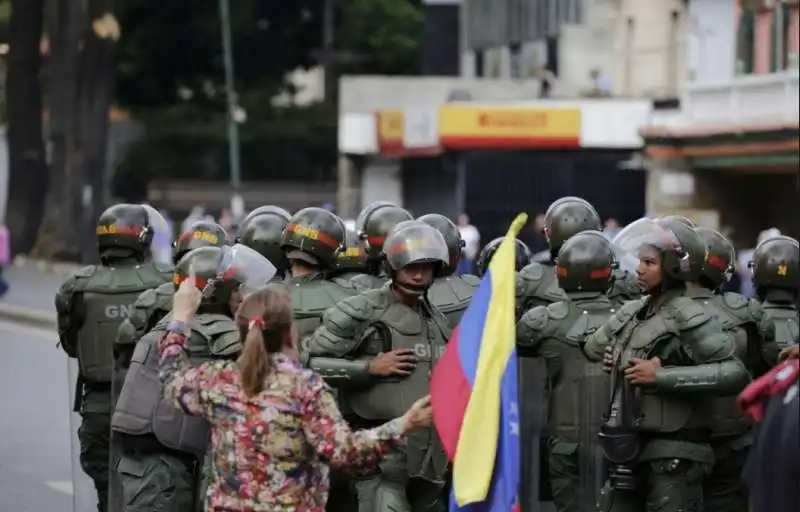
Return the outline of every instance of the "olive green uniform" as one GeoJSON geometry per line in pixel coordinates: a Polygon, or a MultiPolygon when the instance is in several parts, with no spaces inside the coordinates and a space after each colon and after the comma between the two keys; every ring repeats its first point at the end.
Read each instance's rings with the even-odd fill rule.
{"type": "Polygon", "coordinates": [[[363,291],[381,288],[389,279],[386,275],[382,274],[377,275],[373,274],[360,274],[353,277],[351,281],[353,284],[359,291],[363,291]]]}
{"type": "MultiPolygon", "coordinates": [[[[172,404],[164,403],[160,397],[158,343],[161,330],[167,327],[168,316],[155,329],[152,338],[149,334],[138,342],[131,361],[131,366],[113,417],[112,427],[122,446],[121,455],[117,470],[122,489],[123,505],[122,512],[181,512],[202,509],[206,482],[198,482],[209,440],[210,428],[204,419],[186,415],[172,404]]],[[[241,351],[238,325],[226,315],[201,312],[194,317],[188,326],[191,330],[187,348],[190,360],[195,366],[216,359],[235,359],[241,351]]]]}
{"type": "Polygon", "coordinates": [[[120,259],[107,266],[87,266],[73,273],[61,286],[55,297],[60,345],[70,357],[77,358],[79,369],[76,397],[76,410],[83,419],[78,432],[81,468],[93,481],[98,494],[99,510],[107,511],[112,460],[110,433],[111,414],[119,387],[115,380],[115,364],[113,352],[113,342],[120,324],[130,315],[132,302],[145,290],[155,288],[170,280],[172,268],[150,261],[142,263],[135,259],[120,259]]]}
{"type": "Polygon", "coordinates": [[[618,269],[613,272],[614,278],[612,286],[608,294],[609,298],[614,305],[618,307],[628,301],[640,298],[642,294],[640,286],[637,281],[636,274],[618,269]]]}
{"type": "Polygon", "coordinates": [[[593,438],[601,419],[601,412],[608,402],[608,376],[601,371],[600,365],[588,361],[581,348],[587,336],[606,323],[615,310],[608,297],[599,292],[568,293],[570,300],[537,307],[525,313],[517,325],[517,352],[520,357],[542,357],[546,363],[551,393],[549,406],[550,438],[548,460],[552,497],[558,512],[584,512],[586,503],[591,504],[596,498],[598,475],[588,474],[594,465],[585,463],[594,459],[593,438]]]}
{"type": "Polygon", "coordinates": [[[301,277],[291,277],[287,282],[291,292],[294,318],[294,324],[297,330],[299,339],[303,339],[312,334],[321,325],[323,314],[343,299],[357,294],[358,290],[353,285],[346,281],[336,283],[325,279],[322,272],[301,277]]]}
{"type": "MultiPolygon", "coordinates": [[[[342,390],[343,408],[352,424],[358,428],[373,426],[403,415],[414,402],[428,393],[431,367],[443,352],[449,332],[444,315],[420,301],[420,309],[413,309],[396,300],[387,285],[343,300],[325,314],[323,324],[308,340],[307,348],[311,366],[325,378],[329,384],[342,390]],[[368,361],[380,353],[397,349],[412,349],[418,358],[417,367],[409,377],[373,378],[368,371],[368,361]]],[[[402,512],[440,510],[441,505],[438,501],[447,467],[446,458],[433,427],[412,433],[404,449],[391,452],[384,458],[379,470],[358,475],[356,481],[360,512],[402,512]]]]}
{"type": "MultiPolygon", "coordinates": [[[[603,426],[622,428],[636,436],[639,449],[620,464],[631,468],[636,490],[622,491],[613,488],[611,479],[600,494],[599,510],[619,512],[701,512],[703,508],[703,482],[713,465],[713,451],[709,443],[712,420],[709,413],[710,398],[714,395],[723,396],[738,393],[749,380],[747,369],[735,356],[734,342],[731,335],[723,331],[722,323],[701,304],[689,297],[684,286],[664,291],[655,301],[649,297],[627,303],[602,327],[587,339],[584,352],[594,360],[602,360],[606,347],[613,347],[612,396],[608,418],[603,426]],[[635,387],[624,382],[622,370],[629,366],[632,357],[647,359],[658,357],[662,363],[653,386],[635,387]],[[636,420],[627,425],[623,411],[636,410],[636,420]]],[[[607,459],[618,458],[619,449],[608,442],[604,447],[607,459]]]]}
{"type": "Polygon", "coordinates": [[[796,307],[792,302],[776,301],[771,300],[773,292],[768,292],[762,304],[763,314],[759,327],[759,332],[767,343],[766,349],[768,360],[774,364],[777,363],[779,351],[783,349],[800,343],[800,317],[796,307]]]}
{"type": "Polygon", "coordinates": [[[428,298],[433,306],[439,311],[443,313],[446,317],[450,328],[454,329],[459,323],[481,281],[477,276],[471,275],[461,275],[459,276],[450,276],[437,278],[428,291],[428,298]]]}
{"type": "Polygon", "coordinates": [[[119,368],[126,368],[138,339],[153,328],[156,324],[172,310],[172,299],[175,292],[175,285],[170,282],[153,289],[147,290],[138,296],[133,305],[133,310],[130,317],[125,319],[119,329],[115,340],[114,353],[119,368]]]}

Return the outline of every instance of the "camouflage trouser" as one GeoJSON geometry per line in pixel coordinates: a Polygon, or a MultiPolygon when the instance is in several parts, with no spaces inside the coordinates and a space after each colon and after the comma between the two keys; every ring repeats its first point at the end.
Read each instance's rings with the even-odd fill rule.
{"type": "Polygon", "coordinates": [[[637,491],[633,492],[618,491],[611,489],[607,482],[600,494],[598,508],[602,512],[703,512],[703,482],[710,468],[707,464],[681,459],[657,459],[636,464],[637,491]]]}
{"type": "Polygon", "coordinates": [[[98,497],[98,511],[103,512],[110,510],[108,504],[110,476],[110,426],[111,416],[107,413],[83,412],[81,425],[78,431],[78,438],[80,445],[80,463],[83,470],[93,481],[98,497]]]}
{"type": "Polygon", "coordinates": [[[746,488],[742,482],[742,473],[748,457],[750,447],[748,443],[741,443],[737,446],[738,439],[731,440],[725,439],[711,444],[714,450],[715,462],[712,470],[704,485],[704,498],[705,512],[749,512],[749,506],[746,488]]]}
{"type": "Polygon", "coordinates": [[[195,498],[194,474],[184,461],[170,455],[158,454],[137,455],[123,454],[117,466],[117,473],[121,483],[123,507],[119,512],[186,512],[191,510],[195,498]]]}
{"type": "Polygon", "coordinates": [[[368,476],[358,477],[355,484],[358,500],[358,512],[442,512],[447,509],[441,499],[441,485],[433,485],[420,480],[408,480],[406,462],[403,452],[392,452],[386,456],[380,466],[380,471],[368,476]]]}

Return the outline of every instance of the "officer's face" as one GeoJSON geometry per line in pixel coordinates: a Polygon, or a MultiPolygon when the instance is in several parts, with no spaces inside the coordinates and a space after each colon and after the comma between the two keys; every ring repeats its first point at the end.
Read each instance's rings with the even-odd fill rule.
{"type": "Polygon", "coordinates": [[[640,285],[646,290],[652,290],[660,286],[662,280],[661,263],[661,256],[658,250],[650,246],[644,246],[639,251],[639,264],[637,270],[637,278],[640,285]]]}
{"type": "Polygon", "coordinates": [[[434,266],[430,264],[426,263],[424,264],[416,264],[410,265],[398,271],[397,276],[397,280],[402,283],[418,286],[428,286],[433,282],[434,276],[434,266]]]}

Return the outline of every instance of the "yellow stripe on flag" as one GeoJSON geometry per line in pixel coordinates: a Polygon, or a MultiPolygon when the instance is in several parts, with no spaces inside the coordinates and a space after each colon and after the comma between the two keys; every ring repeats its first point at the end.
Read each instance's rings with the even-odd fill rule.
{"type": "Polygon", "coordinates": [[[507,363],[515,348],[515,265],[516,237],[527,221],[527,214],[520,214],[514,220],[489,265],[492,293],[484,326],[474,384],[463,422],[454,459],[453,476],[453,487],[456,502],[461,506],[486,500],[490,489],[495,463],[499,433],[501,380],[507,363]]]}

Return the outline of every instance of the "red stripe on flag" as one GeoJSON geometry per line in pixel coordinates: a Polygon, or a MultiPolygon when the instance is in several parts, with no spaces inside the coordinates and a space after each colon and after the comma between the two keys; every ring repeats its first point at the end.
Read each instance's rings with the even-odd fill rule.
{"type": "Polygon", "coordinates": [[[430,390],[434,419],[434,424],[448,458],[453,462],[455,455],[462,425],[472,389],[461,366],[458,346],[459,328],[455,329],[451,335],[448,345],[443,355],[437,363],[432,372],[430,390]]]}

